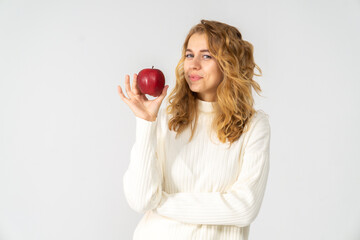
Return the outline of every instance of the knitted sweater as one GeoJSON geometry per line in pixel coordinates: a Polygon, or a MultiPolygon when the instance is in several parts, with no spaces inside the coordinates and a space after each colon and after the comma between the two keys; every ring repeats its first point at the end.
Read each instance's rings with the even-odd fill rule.
{"type": "Polygon", "coordinates": [[[190,127],[175,139],[176,132],[168,130],[168,116],[165,108],[160,108],[156,121],[152,122],[136,117],[136,139],[131,151],[131,156],[129,166],[123,177],[123,184],[126,200],[132,209],[145,214],[137,226],[133,236],[133,240],[212,240],[248,240],[250,225],[258,214],[264,194],[269,170],[270,127],[267,113],[259,109],[250,121],[250,129],[228,148],[230,143],[220,143],[215,132],[210,127],[214,114],[212,102],[197,100],[199,116],[196,131],[192,141],[188,142],[191,132],[190,127]]]}

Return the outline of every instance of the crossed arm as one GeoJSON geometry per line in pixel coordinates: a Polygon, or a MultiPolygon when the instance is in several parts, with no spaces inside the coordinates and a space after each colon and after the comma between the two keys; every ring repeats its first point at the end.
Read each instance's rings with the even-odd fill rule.
{"type": "Polygon", "coordinates": [[[130,205],[134,210],[142,212],[149,210],[153,210],[163,216],[168,217],[181,222],[195,224],[226,225],[233,225],[241,227],[249,225],[256,217],[259,211],[265,191],[269,168],[270,125],[267,116],[257,121],[249,133],[242,162],[241,171],[237,180],[227,192],[185,192],[170,194],[163,191],[161,187],[162,183],[162,175],[155,150],[157,146],[156,140],[154,136],[156,129],[155,123],[148,122],[144,122],[138,119],[137,125],[139,132],[131,153],[131,162],[129,168],[124,177],[124,186],[127,198],[130,205]]]}

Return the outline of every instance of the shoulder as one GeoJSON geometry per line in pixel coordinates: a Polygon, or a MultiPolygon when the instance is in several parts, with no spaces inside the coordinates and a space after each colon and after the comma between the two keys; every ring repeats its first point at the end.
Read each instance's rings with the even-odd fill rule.
{"type": "Polygon", "coordinates": [[[254,115],[255,119],[262,119],[264,118],[269,119],[269,115],[264,111],[260,109],[258,111],[257,109],[254,115]]]}
{"type": "Polygon", "coordinates": [[[267,113],[260,109],[261,110],[256,110],[256,111],[250,121],[250,125],[253,127],[258,124],[263,125],[269,125],[270,127],[269,119],[269,115],[267,113]]]}
{"type": "Polygon", "coordinates": [[[271,136],[271,132],[269,120],[269,115],[267,114],[262,110],[257,110],[255,114],[253,116],[249,124],[249,128],[247,132],[246,133],[246,152],[260,152],[269,151],[269,145],[271,136]]]}
{"type": "Polygon", "coordinates": [[[270,125],[269,116],[267,113],[260,109],[261,110],[256,110],[255,114],[253,115],[248,124],[248,129],[247,134],[250,135],[257,134],[255,133],[262,132],[266,132],[270,133],[270,125]]]}

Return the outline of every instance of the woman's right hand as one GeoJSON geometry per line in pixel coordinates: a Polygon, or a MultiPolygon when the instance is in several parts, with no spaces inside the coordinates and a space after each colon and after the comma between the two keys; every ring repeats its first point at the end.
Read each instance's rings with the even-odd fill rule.
{"type": "Polygon", "coordinates": [[[153,100],[148,100],[145,94],[141,93],[137,85],[137,74],[134,74],[132,85],[132,90],[130,87],[130,76],[128,75],[125,76],[125,88],[126,92],[129,97],[127,98],[124,94],[120,85],[118,85],[118,92],[121,98],[130,108],[134,114],[138,117],[148,121],[155,121],[161,104],[167,93],[168,85],[165,86],[160,96],[153,100]]]}

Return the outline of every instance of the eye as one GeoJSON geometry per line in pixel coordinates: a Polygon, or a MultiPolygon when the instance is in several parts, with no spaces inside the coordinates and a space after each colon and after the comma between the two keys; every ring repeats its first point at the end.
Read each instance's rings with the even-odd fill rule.
{"type": "Polygon", "coordinates": [[[213,58],[209,55],[204,55],[202,56],[206,59],[210,59],[213,58]]]}
{"type": "Polygon", "coordinates": [[[193,57],[193,55],[191,54],[186,54],[185,57],[188,58],[193,57]]]}

